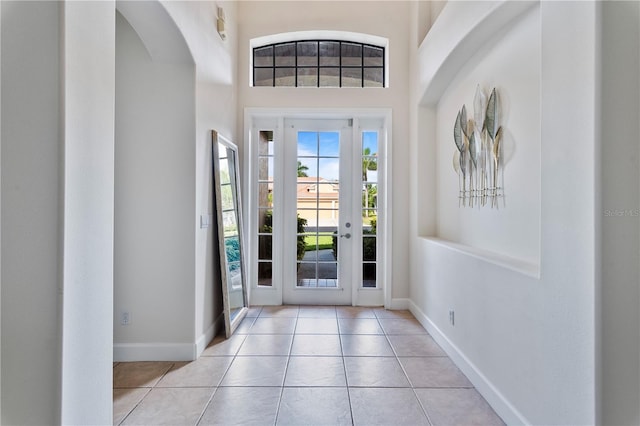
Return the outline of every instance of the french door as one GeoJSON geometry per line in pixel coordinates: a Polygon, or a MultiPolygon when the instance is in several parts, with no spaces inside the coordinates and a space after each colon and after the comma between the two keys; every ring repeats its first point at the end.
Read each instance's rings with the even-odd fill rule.
{"type": "Polygon", "coordinates": [[[249,233],[251,240],[249,258],[250,304],[382,305],[385,301],[384,286],[386,274],[385,261],[385,169],[385,121],[381,119],[253,119],[249,154],[249,233]]]}
{"type": "Polygon", "coordinates": [[[284,131],[284,196],[285,240],[283,302],[289,304],[351,304],[352,262],[353,239],[352,220],[353,215],[351,187],[352,177],[352,128],[350,120],[284,120],[284,131]]]}

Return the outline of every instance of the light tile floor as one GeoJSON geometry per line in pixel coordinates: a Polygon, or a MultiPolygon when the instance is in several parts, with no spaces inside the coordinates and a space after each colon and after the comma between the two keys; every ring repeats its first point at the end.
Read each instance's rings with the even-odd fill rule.
{"type": "Polygon", "coordinates": [[[114,424],[133,425],[466,425],[504,425],[502,421],[409,311],[388,311],[376,308],[301,306],[253,307],[231,339],[216,337],[198,360],[191,362],[138,362],[114,364],[114,424]]]}

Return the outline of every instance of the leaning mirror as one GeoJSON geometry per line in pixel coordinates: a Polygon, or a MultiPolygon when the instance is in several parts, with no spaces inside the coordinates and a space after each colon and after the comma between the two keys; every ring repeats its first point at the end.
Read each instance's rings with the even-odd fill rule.
{"type": "Polygon", "coordinates": [[[237,146],[213,130],[212,135],[214,197],[217,222],[221,274],[226,338],[230,337],[246,314],[248,308],[244,267],[242,223],[237,146]]]}

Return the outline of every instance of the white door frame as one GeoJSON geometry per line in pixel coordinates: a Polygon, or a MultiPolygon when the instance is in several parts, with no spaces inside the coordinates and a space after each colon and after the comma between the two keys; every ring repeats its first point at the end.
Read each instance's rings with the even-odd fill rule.
{"type": "MultiPolygon", "coordinates": [[[[274,140],[284,140],[284,119],[353,119],[353,141],[359,141],[363,130],[379,130],[379,154],[380,162],[378,172],[379,187],[378,202],[379,213],[378,224],[378,247],[381,261],[378,266],[378,287],[374,289],[363,288],[359,285],[352,285],[352,305],[391,307],[392,287],[392,213],[391,209],[392,119],[392,109],[385,108],[246,108],[244,116],[244,130],[243,199],[245,215],[245,234],[247,250],[248,290],[250,304],[271,305],[281,305],[283,300],[283,272],[278,262],[273,262],[273,285],[269,287],[257,286],[257,269],[254,265],[258,250],[257,237],[257,208],[256,204],[257,182],[257,149],[256,132],[262,130],[274,130],[274,140]]],[[[274,220],[273,248],[281,247],[284,242],[282,233],[278,230],[274,220]]],[[[275,180],[282,182],[283,164],[275,164],[275,180]]],[[[283,188],[274,187],[274,191],[283,194],[283,188]]],[[[276,156],[283,162],[283,156],[276,151],[276,156]]],[[[274,207],[274,216],[281,215],[274,207]]],[[[354,226],[354,232],[361,232],[358,227],[354,226]]],[[[275,150],[280,149],[276,143],[275,150]]]]}

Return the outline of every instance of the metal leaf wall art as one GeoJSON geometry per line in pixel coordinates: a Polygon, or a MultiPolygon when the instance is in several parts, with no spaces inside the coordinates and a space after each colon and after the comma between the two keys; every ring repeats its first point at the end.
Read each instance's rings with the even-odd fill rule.
{"type": "Polygon", "coordinates": [[[465,104],[457,115],[454,126],[454,140],[457,151],[454,152],[453,167],[459,178],[459,206],[472,207],[489,205],[493,208],[498,208],[498,199],[504,196],[500,180],[502,164],[501,152],[503,128],[498,123],[499,113],[498,96],[494,87],[488,99],[478,84],[474,99],[474,110],[473,119],[468,120],[465,104]]]}

